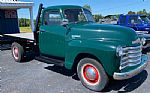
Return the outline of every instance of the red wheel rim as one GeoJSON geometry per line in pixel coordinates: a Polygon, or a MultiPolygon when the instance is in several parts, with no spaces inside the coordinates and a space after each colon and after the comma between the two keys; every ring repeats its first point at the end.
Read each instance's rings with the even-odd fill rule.
{"type": "Polygon", "coordinates": [[[19,49],[16,47],[14,47],[13,50],[13,54],[15,59],[18,59],[19,57],[19,49]]]}
{"type": "Polygon", "coordinates": [[[97,68],[94,66],[90,64],[87,64],[83,66],[83,76],[86,81],[91,84],[96,84],[100,79],[100,75],[97,68]]]}

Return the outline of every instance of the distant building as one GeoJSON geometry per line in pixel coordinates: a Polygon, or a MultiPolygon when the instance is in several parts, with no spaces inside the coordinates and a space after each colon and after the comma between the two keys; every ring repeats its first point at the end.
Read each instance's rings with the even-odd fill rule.
{"type": "Polygon", "coordinates": [[[16,0],[0,0],[0,34],[3,34],[10,33],[8,34],[13,33],[17,33],[21,32],[19,30],[18,17],[17,10],[23,8],[28,8],[30,12],[31,25],[32,31],[34,26],[33,19],[33,4],[34,6],[33,2],[24,2],[16,0]]]}
{"type": "Polygon", "coordinates": [[[106,16],[102,19],[101,19],[98,21],[102,24],[117,24],[118,18],[117,19],[116,15],[108,15],[106,16]]]}

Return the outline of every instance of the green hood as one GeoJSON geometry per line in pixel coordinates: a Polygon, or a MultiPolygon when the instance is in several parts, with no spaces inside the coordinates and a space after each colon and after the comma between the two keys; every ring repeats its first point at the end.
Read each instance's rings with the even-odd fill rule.
{"type": "Polygon", "coordinates": [[[73,39],[91,40],[96,40],[110,42],[115,42],[116,45],[129,46],[133,45],[132,44],[132,41],[134,41],[138,39],[138,37],[135,31],[129,28],[120,26],[112,25],[106,25],[102,24],[90,23],[87,24],[83,23],[79,23],[77,24],[72,24],[71,26],[71,30],[70,35],[72,35],[72,38],[73,39]],[[79,37],[75,38],[73,36],[77,36],[79,37]]]}

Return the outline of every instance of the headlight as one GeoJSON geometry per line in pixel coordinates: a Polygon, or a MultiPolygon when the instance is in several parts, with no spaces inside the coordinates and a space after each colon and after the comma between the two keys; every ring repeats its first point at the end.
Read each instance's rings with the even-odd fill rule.
{"type": "Polygon", "coordinates": [[[123,55],[123,48],[120,46],[119,45],[116,49],[116,55],[120,57],[121,56],[123,55]]]}
{"type": "Polygon", "coordinates": [[[141,43],[143,46],[146,42],[146,39],[145,38],[141,38],[141,43]]]}
{"type": "Polygon", "coordinates": [[[145,30],[150,30],[150,28],[145,28],[145,30]]]}

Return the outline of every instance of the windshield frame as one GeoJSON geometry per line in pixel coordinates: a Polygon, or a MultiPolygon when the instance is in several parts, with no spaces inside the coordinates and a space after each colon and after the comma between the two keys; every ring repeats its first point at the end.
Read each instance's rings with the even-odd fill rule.
{"type": "Polygon", "coordinates": [[[142,22],[142,23],[146,24],[150,23],[150,19],[146,16],[140,16],[140,18],[142,22]],[[144,19],[145,19],[146,17],[146,21],[142,19],[144,19]],[[142,18],[142,17],[143,17],[144,18],[142,18]]]}
{"type": "Polygon", "coordinates": [[[87,10],[89,9],[81,8],[65,8],[67,9],[63,9],[63,15],[65,19],[67,19],[69,18],[66,18],[65,13],[66,10],[71,9],[69,10],[74,9],[82,10],[80,11],[82,12],[84,17],[85,17],[85,21],[81,21],[71,22],[68,23],[73,23],[86,22],[95,22],[95,21],[92,15],[91,11],[87,10]],[[93,19],[93,21],[90,21],[87,17],[84,10],[88,11],[92,17],[93,19]]]}
{"type": "Polygon", "coordinates": [[[91,11],[85,8],[82,8],[82,10],[88,22],[95,22],[94,18],[91,11]],[[86,15],[85,11],[89,12],[89,13],[92,17],[92,21],[90,20],[89,19],[86,15]]]}

